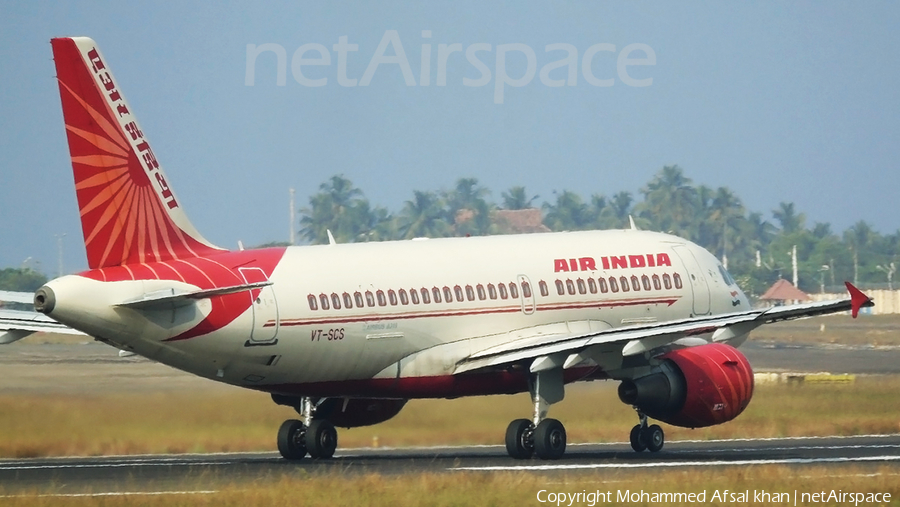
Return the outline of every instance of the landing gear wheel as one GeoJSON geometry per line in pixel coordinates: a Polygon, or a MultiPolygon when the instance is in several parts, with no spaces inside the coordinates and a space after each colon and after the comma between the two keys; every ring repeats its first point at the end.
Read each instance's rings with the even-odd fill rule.
{"type": "Polygon", "coordinates": [[[337,447],[337,432],[333,424],[326,420],[314,420],[306,431],[304,440],[306,449],[312,458],[317,459],[327,459],[332,457],[337,447]]]}
{"type": "Polygon", "coordinates": [[[307,451],[305,441],[306,427],[300,420],[287,420],[281,426],[278,432],[277,439],[277,443],[278,449],[283,458],[290,460],[300,460],[306,455],[307,451]]]}
{"type": "Polygon", "coordinates": [[[646,444],[647,449],[651,452],[658,452],[663,448],[664,442],[664,433],[662,428],[658,425],[653,424],[642,431],[642,439],[646,444]]]}
{"type": "Polygon", "coordinates": [[[528,459],[534,454],[534,442],[533,438],[534,430],[534,426],[531,421],[524,419],[518,419],[511,422],[506,431],[505,443],[509,456],[515,459],[528,459]]]}
{"type": "Polygon", "coordinates": [[[630,440],[631,446],[635,452],[642,452],[647,448],[647,444],[643,434],[642,428],[640,424],[633,427],[630,433],[630,440]]]}
{"type": "Polygon", "coordinates": [[[542,459],[558,459],[564,454],[566,445],[566,432],[564,427],[561,422],[555,419],[545,419],[538,424],[534,431],[534,451],[537,456],[542,459]]]}

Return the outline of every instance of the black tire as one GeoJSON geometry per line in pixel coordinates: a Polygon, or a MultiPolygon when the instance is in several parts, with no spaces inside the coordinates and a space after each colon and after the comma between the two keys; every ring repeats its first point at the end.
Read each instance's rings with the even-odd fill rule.
{"type": "Polygon", "coordinates": [[[664,447],[664,433],[662,428],[658,425],[650,425],[643,433],[643,440],[646,444],[647,448],[650,452],[658,452],[664,447]]]}
{"type": "Polygon", "coordinates": [[[531,457],[534,452],[533,433],[534,427],[531,421],[524,419],[518,419],[511,422],[506,431],[505,441],[507,451],[510,457],[517,459],[527,459],[531,457]]]}
{"type": "Polygon", "coordinates": [[[635,425],[632,429],[630,433],[630,440],[631,446],[635,452],[642,452],[647,448],[646,441],[643,434],[642,429],[640,425],[635,425]]]}
{"type": "Polygon", "coordinates": [[[305,435],[305,446],[311,457],[315,459],[328,459],[332,457],[337,447],[337,432],[333,424],[326,420],[313,420],[305,435]]]}
{"type": "Polygon", "coordinates": [[[290,460],[300,460],[306,455],[307,451],[304,439],[306,430],[305,424],[298,420],[287,420],[281,426],[278,432],[277,439],[277,443],[278,449],[283,458],[290,460]]]}
{"type": "Polygon", "coordinates": [[[559,459],[564,454],[566,446],[566,431],[563,425],[560,421],[553,419],[546,419],[539,423],[534,432],[534,452],[540,459],[551,460],[559,459]]]}

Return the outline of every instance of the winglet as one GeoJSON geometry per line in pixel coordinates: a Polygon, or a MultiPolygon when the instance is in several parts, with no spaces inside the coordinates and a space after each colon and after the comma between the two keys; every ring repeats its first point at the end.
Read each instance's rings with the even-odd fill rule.
{"type": "Polygon", "coordinates": [[[849,282],[844,282],[850,294],[851,300],[851,314],[853,318],[857,317],[860,309],[863,307],[874,306],[872,300],[866,295],[849,282]]]}

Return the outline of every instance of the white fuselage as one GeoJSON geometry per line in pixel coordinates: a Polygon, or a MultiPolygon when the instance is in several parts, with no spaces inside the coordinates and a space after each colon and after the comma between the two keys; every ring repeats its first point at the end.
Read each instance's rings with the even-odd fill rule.
{"type": "MultiPolygon", "coordinates": [[[[314,391],[327,384],[329,394],[367,395],[355,380],[449,377],[459,361],[479,351],[524,337],[531,339],[749,309],[748,301],[713,256],[693,243],[670,235],[636,230],[620,230],[288,247],[269,278],[273,284],[259,292],[252,306],[230,323],[207,334],[183,340],[163,341],[196,323],[208,313],[208,300],[165,313],[116,310],[95,326],[104,327],[117,318],[125,320],[112,335],[57,315],[62,321],[161,362],[201,375],[247,387],[277,391],[279,386],[291,386],[290,391],[303,391],[305,385],[314,391]]],[[[148,282],[91,282],[122,285],[120,298],[138,284],[147,292],[148,282]]],[[[611,377],[622,367],[620,352],[617,361],[599,365],[611,377]]],[[[92,315],[101,316],[105,311],[94,309],[92,315]]]]}

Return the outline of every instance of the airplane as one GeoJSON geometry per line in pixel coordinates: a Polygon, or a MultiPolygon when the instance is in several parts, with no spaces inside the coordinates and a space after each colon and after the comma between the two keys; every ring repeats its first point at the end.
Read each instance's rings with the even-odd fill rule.
{"type": "Polygon", "coordinates": [[[755,310],[733,278],[712,254],[690,241],[669,234],[632,229],[282,247],[229,251],[207,242],[192,225],[95,41],[85,37],[51,39],[89,270],[50,281],[34,293],[34,310],[97,340],[205,378],[270,394],[275,403],[293,408],[300,415],[281,424],[274,443],[287,460],[332,458],[337,446],[337,428],[376,424],[394,417],[410,399],[529,393],[532,405],[506,427],[505,444],[511,458],[561,459],[568,438],[563,423],[548,416],[550,407],[563,400],[567,383],[599,379],[617,380],[620,400],[636,409],[638,421],[628,435],[633,450],[657,452],[664,446],[664,430],[650,418],[677,426],[696,428],[724,423],[737,417],[748,405],[754,390],[752,367],[738,348],[752,330],[766,323],[847,311],[854,316],[874,302],[848,282],[849,298],[755,310]]]}

